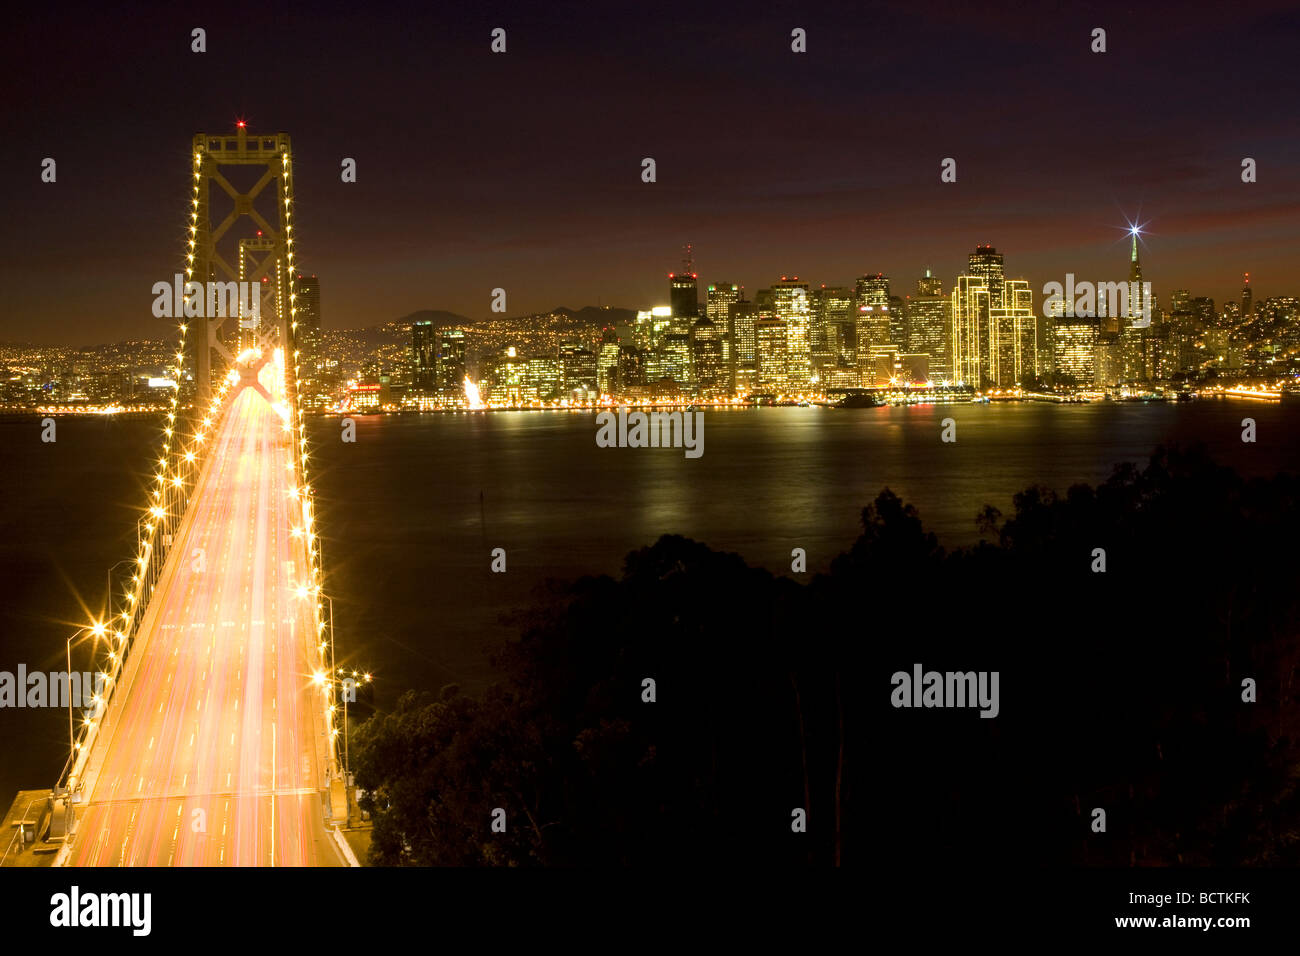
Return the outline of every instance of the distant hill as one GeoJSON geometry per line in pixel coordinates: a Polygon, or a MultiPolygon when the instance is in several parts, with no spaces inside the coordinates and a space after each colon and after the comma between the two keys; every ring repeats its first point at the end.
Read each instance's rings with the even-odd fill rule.
{"type": "MultiPolygon", "coordinates": [[[[633,309],[592,306],[588,305],[576,310],[562,305],[550,310],[551,314],[563,316],[572,321],[574,325],[606,325],[629,324],[635,320],[637,311],[633,309]]],[[[428,321],[437,326],[474,326],[483,324],[490,319],[473,319],[445,310],[420,310],[383,325],[371,327],[375,332],[396,327],[406,331],[413,322],[428,321]]],[[[532,316],[513,316],[508,318],[527,318],[532,316]]]]}
{"type": "Polygon", "coordinates": [[[474,320],[458,314],[443,310],[419,310],[396,320],[368,327],[339,330],[333,334],[344,335],[361,346],[371,348],[398,343],[405,343],[409,340],[411,324],[420,321],[430,321],[436,327],[464,325],[471,326],[475,324],[474,320]]]}
{"type": "Polygon", "coordinates": [[[612,325],[632,324],[637,314],[637,310],[613,307],[601,307],[585,306],[578,310],[574,310],[564,306],[557,306],[552,312],[566,315],[581,323],[612,325]]]}
{"type": "MultiPolygon", "coordinates": [[[[472,319],[450,311],[425,309],[414,312],[392,321],[368,327],[334,331],[329,334],[345,337],[367,351],[385,346],[408,344],[412,323],[430,321],[436,328],[460,326],[485,332],[490,319],[472,319]]],[[[563,334],[587,334],[604,326],[632,324],[636,316],[636,310],[620,308],[587,306],[577,309],[560,306],[548,313],[555,316],[547,326],[563,334]]],[[[489,349],[496,347],[495,338],[502,333],[498,325],[495,335],[479,343],[489,349]]],[[[506,322],[529,319],[534,316],[504,317],[506,322]]]]}
{"type": "Polygon", "coordinates": [[[478,321],[455,313],[444,310],[432,310],[427,309],[417,311],[396,320],[394,324],[406,327],[417,321],[428,321],[437,326],[473,325],[478,321]]]}

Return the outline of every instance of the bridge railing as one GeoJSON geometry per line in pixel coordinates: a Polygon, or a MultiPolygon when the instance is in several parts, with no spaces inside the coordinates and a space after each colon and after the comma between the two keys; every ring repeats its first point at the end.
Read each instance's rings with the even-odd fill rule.
{"type": "MultiPolygon", "coordinates": [[[[75,793],[93,745],[136,642],[138,631],[188,506],[212,444],[210,437],[216,432],[230,405],[224,400],[232,382],[229,376],[215,392],[207,407],[193,409],[194,429],[185,448],[177,424],[177,396],[173,397],[155,467],[149,504],[138,528],[137,550],[131,582],[111,618],[101,624],[110,649],[102,670],[103,684],[90,715],[85,716],[54,788],[56,793],[75,793]]],[[[109,594],[109,607],[114,607],[113,595],[109,594]]]]}
{"type": "MultiPolygon", "coordinates": [[[[324,676],[322,696],[327,739],[328,775],[331,781],[340,777],[341,758],[346,745],[335,722],[338,711],[338,684],[335,663],[334,635],[332,613],[327,614],[323,582],[323,555],[322,540],[315,527],[315,500],[308,473],[309,451],[299,378],[299,352],[296,348],[291,355],[286,355],[286,387],[292,391],[289,404],[295,453],[295,473],[301,493],[304,535],[312,578],[313,624],[315,631],[315,647],[318,672],[324,676]]],[[[296,321],[292,327],[296,333],[296,321]]]]}

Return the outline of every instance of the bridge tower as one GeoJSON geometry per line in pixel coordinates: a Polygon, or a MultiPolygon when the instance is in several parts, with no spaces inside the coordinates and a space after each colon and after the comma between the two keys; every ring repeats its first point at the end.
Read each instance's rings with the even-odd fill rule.
{"type": "Polygon", "coordinates": [[[186,271],[185,310],[187,321],[197,325],[190,337],[198,407],[206,404],[213,381],[218,381],[243,347],[258,343],[265,348],[284,347],[286,365],[294,366],[295,315],[292,152],[289,134],[254,134],[240,120],[234,135],[199,133],[194,136],[192,152],[193,177],[186,271]],[[210,313],[228,311],[214,308],[207,282],[252,283],[261,315],[256,320],[242,308],[232,315],[210,313]]]}

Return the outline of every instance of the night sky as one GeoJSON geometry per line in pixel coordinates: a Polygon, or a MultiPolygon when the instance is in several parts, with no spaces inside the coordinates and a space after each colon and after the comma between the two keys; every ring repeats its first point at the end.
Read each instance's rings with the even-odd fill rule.
{"type": "Polygon", "coordinates": [[[1092,5],[1039,3],[955,6],[912,3],[582,4],[420,4],[399,15],[360,3],[287,11],[275,3],[192,14],[169,7],[150,15],[119,6],[93,12],[35,12],[7,29],[0,340],[74,345],[172,333],[172,322],[151,316],[152,285],[180,268],[194,132],[229,132],[240,117],[256,132],[287,131],[294,139],[300,266],[320,276],[325,327],[373,325],[425,307],[487,317],[493,287],[506,287],[510,315],[597,303],[640,309],[663,303],[684,242],[693,242],[700,282],[732,280],[752,291],[787,273],[830,285],[882,270],[903,295],[927,266],[949,285],[976,243],[993,243],[1006,257],[1007,274],[1030,279],[1038,306],[1044,281],[1127,279],[1126,220],[1146,222],[1143,269],[1164,306],[1173,287],[1221,300],[1239,297],[1241,271],[1250,270],[1256,297],[1300,293],[1300,96],[1300,12],[1293,3],[1092,5]],[[208,53],[190,53],[190,29],[206,28],[208,53]],[[1094,26],[1106,27],[1109,53],[1089,52],[1094,26]],[[508,53],[490,53],[490,30],[507,29],[508,53]],[[340,182],[342,157],[358,160],[358,183],[340,182]],[[940,183],[942,158],[957,159],[958,183],[940,183]],[[659,182],[641,183],[640,160],[655,157],[659,182]],[[1241,183],[1241,159],[1258,160],[1258,183],[1241,183]],[[57,159],[58,183],[40,182],[41,160],[57,159]],[[790,52],[792,28],[807,30],[808,53],[790,52]]]}

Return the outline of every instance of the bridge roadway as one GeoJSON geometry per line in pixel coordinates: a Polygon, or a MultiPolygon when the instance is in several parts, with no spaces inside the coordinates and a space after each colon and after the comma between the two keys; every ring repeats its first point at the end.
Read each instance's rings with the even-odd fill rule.
{"type": "Polygon", "coordinates": [[[143,620],[138,640],[83,772],[84,805],[78,807],[76,831],[67,860],[69,865],[109,866],[232,865],[343,865],[343,861],[326,828],[323,799],[329,757],[321,688],[312,683],[315,656],[312,600],[296,593],[311,580],[300,501],[294,496],[293,438],[267,397],[283,400],[282,372],[270,361],[257,373],[262,389],[249,385],[238,392],[212,438],[215,442],[143,620]]]}

